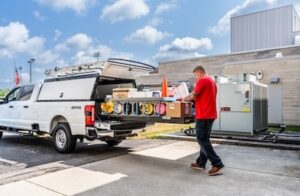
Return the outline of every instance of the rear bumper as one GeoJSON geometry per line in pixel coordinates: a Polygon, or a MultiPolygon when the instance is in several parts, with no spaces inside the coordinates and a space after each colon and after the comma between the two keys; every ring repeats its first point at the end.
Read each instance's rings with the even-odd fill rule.
{"type": "Polygon", "coordinates": [[[91,139],[100,139],[106,137],[114,138],[117,137],[122,137],[126,138],[127,137],[131,137],[136,136],[139,132],[143,132],[143,129],[125,130],[100,130],[96,128],[91,127],[87,127],[86,130],[86,137],[90,138],[91,139]]]}

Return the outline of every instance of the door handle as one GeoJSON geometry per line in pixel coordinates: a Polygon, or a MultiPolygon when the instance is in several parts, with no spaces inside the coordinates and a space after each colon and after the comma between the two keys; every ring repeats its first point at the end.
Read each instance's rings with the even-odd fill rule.
{"type": "Polygon", "coordinates": [[[9,106],[9,108],[14,108],[14,106],[9,106]]]}
{"type": "Polygon", "coordinates": [[[30,107],[28,105],[24,105],[26,106],[23,106],[23,108],[27,108],[26,109],[30,107]]]}

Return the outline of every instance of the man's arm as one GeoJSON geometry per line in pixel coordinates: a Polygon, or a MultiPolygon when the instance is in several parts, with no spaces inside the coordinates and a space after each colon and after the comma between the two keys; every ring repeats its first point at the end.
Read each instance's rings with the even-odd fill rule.
{"type": "Polygon", "coordinates": [[[192,93],[191,92],[188,96],[183,99],[183,101],[193,101],[195,98],[196,97],[200,94],[204,86],[202,81],[200,80],[199,80],[196,85],[192,93]]]}
{"type": "Polygon", "coordinates": [[[188,96],[183,99],[183,101],[193,101],[195,99],[195,95],[194,90],[193,92],[188,95],[188,96]]]}

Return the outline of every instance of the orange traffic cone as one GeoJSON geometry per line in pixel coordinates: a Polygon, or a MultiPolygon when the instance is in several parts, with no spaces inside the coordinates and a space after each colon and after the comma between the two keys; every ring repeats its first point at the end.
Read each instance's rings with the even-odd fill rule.
{"type": "Polygon", "coordinates": [[[162,95],[160,96],[164,97],[168,97],[168,86],[167,77],[164,77],[162,83],[162,87],[161,89],[162,95]]]}

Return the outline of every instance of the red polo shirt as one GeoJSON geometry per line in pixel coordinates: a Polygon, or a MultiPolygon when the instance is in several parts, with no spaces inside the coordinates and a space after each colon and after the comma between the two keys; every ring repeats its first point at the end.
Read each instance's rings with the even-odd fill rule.
{"type": "Polygon", "coordinates": [[[194,89],[195,97],[195,111],[196,115],[195,116],[196,120],[211,119],[217,119],[216,102],[217,88],[216,84],[213,79],[209,76],[204,76],[203,78],[198,80],[196,85],[194,89]]]}

